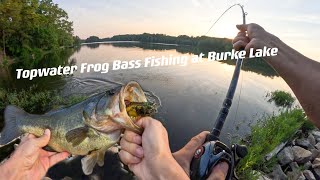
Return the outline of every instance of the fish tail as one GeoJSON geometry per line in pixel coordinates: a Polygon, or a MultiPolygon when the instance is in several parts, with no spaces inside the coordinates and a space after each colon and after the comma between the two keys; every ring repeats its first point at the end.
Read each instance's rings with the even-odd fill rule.
{"type": "Polygon", "coordinates": [[[4,116],[5,122],[4,126],[0,135],[0,146],[3,145],[5,145],[11,142],[17,138],[21,135],[21,133],[18,127],[19,122],[18,122],[21,117],[25,117],[27,114],[25,111],[15,106],[11,105],[10,105],[8,106],[7,106],[4,112],[4,116]]]}

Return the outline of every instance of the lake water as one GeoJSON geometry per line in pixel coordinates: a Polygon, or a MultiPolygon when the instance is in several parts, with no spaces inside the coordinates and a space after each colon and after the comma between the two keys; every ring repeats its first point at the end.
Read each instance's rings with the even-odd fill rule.
{"type": "MultiPolygon", "coordinates": [[[[186,66],[177,66],[153,67],[125,70],[110,71],[104,75],[99,72],[83,73],[77,72],[71,77],[66,77],[61,79],[43,83],[47,88],[60,89],[65,96],[76,94],[92,94],[96,92],[100,92],[133,80],[139,82],[144,90],[161,101],[161,106],[155,118],[160,120],[164,125],[169,133],[170,145],[173,152],[181,148],[194,136],[202,131],[211,129],[221,107],[231,80],[234,68],[234,62],[219,62],[215,61],[195,64],[190,63],[186,66]]],[[[253,123],[258,119],[265,114],[271,114],[278,111],[278,108],[267,102],[266,93],[276,90],[283,90],[291,92],[284,80],[277,75],[270,67],[264,68],[266,64],[262,62],[263,67],[259,66],[262,61],[255,61],[245,60],[244,66],[240,76],[237,90],[235,94],[232,107],[221,134],[221,140],[229,144],[232,139],[244,136],[250,132],[249,125],[253,123]]],[[[154,57],[170,56],[192,55],[193,50],[187,51],[188,47],[182,47],[173,45],[149,44],[136,43],[108,43],[84,45],[72,54],[68,59],[79,66],[82,63],[102,63],[109,62],[111,65],[113,60],[143,60],[147,57],[156,56],[154,57]]]]}
{"type": "MultiPolygon", "coordinates": [[[[156,118],[160,120],[168,130],[170,140],[170,144],[173,151],[177,150],[183,146],[190,138],[204,130],[210,130],[212,127],[224,100],[233,72],[235,66],[220,62],[214,61],[195,64],[190,63],[186,66],[144,67],[137,69],[110,71],[105,74],[98,72],[84,73],[76,72],[72,78],[67,78],[63,90],[64,94],[84,93],[89,94],[107,89],[132,80],[140,83],[143,89],[150,92],[159,98],[162,103],[156,118]]],[[[267,102],[266,93],[276,90],[281,90],[290,91],[284,80],[275,74],[266,76],[259,72],[259,65],[256,70],[246,71],[242,71],[240,76],[237,90],[235,94],[234,101],[222,132],[221,137],[222,141],[230,142],[231,136],[242,136],[248,133],[250,129],[248,125],[254,122],[260,117],[265,114],[270,114],[278,111],[278,108],[267,102]]],[[[113,60],[144,60],[146,57],[179,56],[183,55],[190,56],[194,54],[190,53],[180,53],[177,46],[134,43],[106,43],[86,46],[82,46],[81,49],[74,53],[69,59],[76,62],[79,68],[81,63],[102,63],[109,62],[111,65],[113,60]]],[[[246,69],[246,65],[251,62],[245,62],[243,69],[246,69]]]]}

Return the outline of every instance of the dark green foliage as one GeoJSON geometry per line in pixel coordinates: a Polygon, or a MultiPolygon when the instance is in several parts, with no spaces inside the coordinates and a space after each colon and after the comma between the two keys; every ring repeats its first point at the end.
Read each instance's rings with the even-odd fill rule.
{"type": "Polygon", "coordinates": [[[76,36],[73,37],[73,42],[75,46],[80,46],[81,45],[81,41],[80,37],[76,36]]]}
{"type": "Polygon", "coordinates": [[[191,46],[195,46],[202,49],[207,49],[207,52],[215,50],[216,51],[228,51],[232,49],[231,41],[230,39],[222,38],[217,38],[204,36],[192,37],[186,35],[172,36],[167,35],[163,34],[156,34],[144,33],[142,34],[135,34],[117,35],[110,38],[106,38],[100,39],[99,37],[95,36],[91,36],[84,41],[87,43],[94,42],[115,41],[136,41],[152,43],[160,43],[175,44],[191,46]]]}
{"type": "Polygon", "coordinates": [[[85,40],[85,43],[89,43],[98,42],[100,41],[99,37],[95,36],[91,36],[85,40]]]}
{"type": "Polygon", "coordinates": [[[51,0],[2,0],[0,3],[0,40],[1,44],[0,46],[4,55],[10,56],[20,60],[25,67],[32,68],[32,65],[37,61],[42,58],[44,52],[49,51],[56,50],[62,47],[74,46],[74,41],[72,23],[68,19],[67,13],[51,0]]]}
{"type": "Polygon", "coordinates": [[[0,112],[2,112],[7,105],[14,105],[19,107],[30,113],[41,114],[46,112],[50,110],[58,108],[62,106],[69,106],[81,101],[85,99],[85,97],[81,96],[72,96],[68,98],[64,98],[59,95],[57,91],[48,91],[50,90],[39,91],[36,86],[33,86],[26,90],[22,90],[18,91],[14,90],[9,91],[2,89],[0,89],[0,112]]]}
{"type": "MultiPolygon", "coordinates": [[[[25,110],[26,112],[36,114],[42,114],[52,110],[73,105],[87,98],[84,96],[79,96],[61,97],[57,91],[41,90],[36,86],[32,86],[28,89],[24,90],[5,90],[0,88],[0,131],[3,127],[4,123],[3,114],[4,108],[8,105],[14,105],[19,107],[25,110]]],[[[0,161],[7,157],[14,150],[13,145],[15,143],[20,143],[16,141],[10,144],[0,148],[0,161]]]]}
{"type": "Polygon", "coordinates": [[[291,107],[295,100],[295,98],[288,92],[277,90],[273,92],[272,92],[269,94],[267,94],[267,98],[268,96],[269,98],[268,102],[273,102],[279,107],[283,107],[287,108],[291,107]]]}
{"type": "Polygon", "coordinates": [[[270,153],[275,147],[293,137],[293,136],[297,130],[303,127],[313,128],[302,109],[294,109],[292,110],[287,110],[282,112],[276,116],[275,115],[267,117],[261,120],[255,125],[251,127],[251,134],[247,137],[246,142],[249,152],[247,156],[243,159],[240,162],[236,168],[237,172],[241,179],[255,179],[257,178],[253,170],[268,172],[272,166],[276,163],[276,158],[271,159],[269,162],[265,162],[264,158],[266,154],[270,153]]]}

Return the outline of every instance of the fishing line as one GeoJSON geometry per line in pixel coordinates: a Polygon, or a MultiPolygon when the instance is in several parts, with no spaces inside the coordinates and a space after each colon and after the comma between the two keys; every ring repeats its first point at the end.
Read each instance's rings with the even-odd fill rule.
{"type": "Polygon", "coordinates": [[[243,6],[243,4],[242,6],[239,2],[238,4],[235,4],[231,6],[222,13],[217,20],[216,20],[205,34],[206,36],[210,31],[216,24],[224,15],[224,14],[230,10],[232,8],[236,6],[239,6],[241,8],[242,12],[243,20],[243,24],[246,24],[246,16],[248,13],[244,11],[243,6]]]}
{"type": "MultiPolygon", "coordinates": [[[[242,92],[243,80],[243,73],[241,73],[241,79],[239,92],[237,106],[235,115],[234,119],[236,120],[232,121],[235,123],[233,125],[234,127],[237,120],[236,117],[237,119],[237,117],[239,106],[240,101],[242,92]]],[[[242,64],[242,68],[244,65],[245,64],[242,64]]]]}
{"type": "MultiPolygon", "coordinates": [[[[232,5],[224,11],[212,25],[209,29],[205,34],[205,37],[210,31],[228,11],[232,8],[237,6],[241,8],[242,12],[243,24],[246,24],[246,16],[248,13],[244,11],[244,6],[239,3],[232,5]]],[[[241,80],[240,84],[241,83],[239,92],[237,105],[235,114],[233,126],[235,127],[235,124],[239,108],[240,101],[242,92],[243,80],[243,74],[241,74],[241,80]]],[[[243,64],[242,65],[243,67],[243,64]]]]}

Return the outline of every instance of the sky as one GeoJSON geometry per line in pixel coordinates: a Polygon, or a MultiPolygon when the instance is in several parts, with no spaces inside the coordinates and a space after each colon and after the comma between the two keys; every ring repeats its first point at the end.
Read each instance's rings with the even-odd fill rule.
{"type": "MultiPolygon", "coordinates": [[[[286,43],[308,57],[320,61],[320,49],[319,45],[320,39],[320,0],[267,0],[166,0],[157,1],[143,0],[52,0],[56,3],[68,13],[70,19],[74,24],[74,34],[82,38],[86,38],[92,35],[96,35],[102,38],[120,34],[138,34],[146,32],[151,33],[161,33],[171,35],[179,35],[200,36],[205,34],[216,19],[231,5],[238,3],[243,4],[247,14],[247,23],[256,23],[262,26],[269,32],[277,36],[286,43]]],[[[223,16],[223,17],[211,30],[207,35],[209,36],[233,38],[237,32],[235,25],[242,23],[242,16],[240,7],[235,7],[223,16]]]]}

